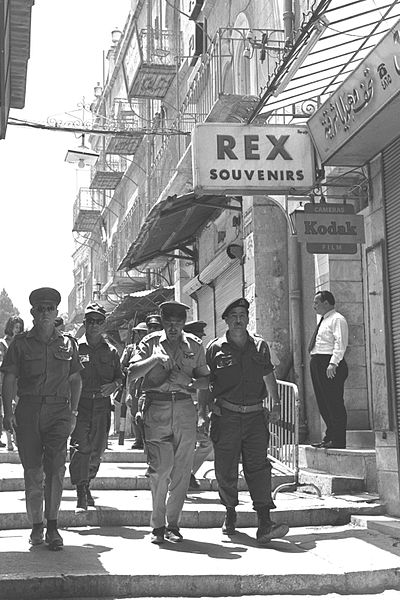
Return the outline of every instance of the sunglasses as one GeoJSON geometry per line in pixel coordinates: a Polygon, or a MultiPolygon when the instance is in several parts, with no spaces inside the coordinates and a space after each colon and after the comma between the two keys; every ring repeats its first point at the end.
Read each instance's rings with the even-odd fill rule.
{"type": "Polygon", "coordinates": [[[93,324],[102,325],[105,321],[105,319],[96,319],[88,317],[88,318],[85,319],[85,323],[89,325],[95,325],[93,324]]]}
{"type": "Polygon", "coordinates": [[[36,309],[39,313],[52,312],[56,310],[56,307],[53,305],[40,305],[36,306],[36,309]]]}

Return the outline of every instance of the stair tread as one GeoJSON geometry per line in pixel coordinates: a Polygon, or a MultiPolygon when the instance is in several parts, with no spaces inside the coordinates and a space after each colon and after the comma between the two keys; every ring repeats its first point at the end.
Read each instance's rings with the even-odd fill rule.
{"type": "Polygon", "coordinates": [[[77,528],[62,531],[65,546],[63,552],[49,552],[44,544],[28,550],[28,530],[0,532],[0,552],[3,560],[0,578],[0,597],[12,600],[85,596],[96,597],[140,597],[159,596],[161,588],[165,597],[222,596],[234,596],[251,594],[282,595],[295,588],[297,594],[311,594],[333,592],[342,594],[358,592],[362,583],[363,592],[374,591],[380,586],[395,587],[400,565],[400,549],[392,547],[392,541],[379,532],[347,525],[338,527],[305,527],[291,529],[285,538],[273,541],[261,550],[255,543],[255,529],[241,529],[232,537],[222,535],[221,531],[208,529],[182,530],[185,540],[176,546],[167,541],[161,548],[149,542],[149,527],[77,528]]]}

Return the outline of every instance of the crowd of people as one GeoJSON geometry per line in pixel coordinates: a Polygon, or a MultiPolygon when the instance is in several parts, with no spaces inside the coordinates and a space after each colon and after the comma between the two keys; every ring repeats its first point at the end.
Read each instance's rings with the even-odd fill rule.
{"type": "MultiPolygon", "coordinates": [[[[150,314],[133,328],[132,338],[120,356],[116,347],[104,333],[107,314],[101,303],[93,302],[86,307],[83,321],[84,333],[78,340],[63,331],[63,321],[58,316],[59,292],[52,288],[39,288],[29,295],[34,326],[26,332],[20,317],[11,317],[6,326],[4,339],[0,341],[2,382],[3,427],[7,435],[7,448],[12,451],[14,434],[24,474],[27,515],[32,525],[29,543],[36,545],[46,542],[51,550],[60,550],[64,543],[57,524],[67,460],[67,444],[70,437],[70,478],[77,495],[76,511],[81,512],[96,504],[90,489],[107,446],[111,422],[112,400],[118,391],[119,401],[129,407],[134,433],[133,450],[146,450],[152,504],[150,541],[155,544],[183,541],[179,523],[187,491],[201,487],[195,476],[205,460],[214,457],[220,501],[226,510],[222,533],[234,536],[237,516],[239,463],[243,463],[243,472],[258,520],[256,539],[261,546],[288,533],[288,525],[272,521],[271,466],[268,459],[269,423],[280,420],[281,405],[269,348],[263,338],[249,331],[249,303],[244,297],[231,302],[220,316],[226,323],[226,333],[204,347],[202,342],[207,324],[203,321],[187,321],[188,306],[175,300],[162,303],[157,314],[150,314]],[[273,407],[268,412],[263,401],[268,393],[273,407]]],[[[334,296],[319,291],[314,301],[314,309],[325,318],[324,328],[319,323],[310,346],[312,357],[311,371],[321,414],[327,425],[326,436],[318,447],[344,447],[346,422],[342,388],[348,371],[343,356],[347,343],[347,325],[344,318],[334,310],[334,296]],[[337,331],[341,347],[337,351],[337,331]]]]}

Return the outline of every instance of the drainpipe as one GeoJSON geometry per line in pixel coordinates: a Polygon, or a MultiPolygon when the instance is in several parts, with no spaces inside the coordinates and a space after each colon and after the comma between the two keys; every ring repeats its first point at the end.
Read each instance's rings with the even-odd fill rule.
{"type": "Polygon", "coordinates": [[[295,18],[293,10],[293,0],[284,0],[283,19],[285,42],[286,47],[291,47],[293,41],[293,37],[294,23],[295,18]]]}
{"type": "MultiPolygon", "coordinates": [[[[146,168],[147,172],[146,183],[146,218],[150,209],[151,203],[151,176],[152,156],[153,136],[149,133],[147,134],[146,155],[146,168]]],[[[145,59],[148,65],[151,61],[153,45],[152,14],[152,0],[147,0],[147,42],[146,55],[145,59]]],[[[150,98],[146,100],[146,111],[147,127],[150,131],[151,126],[152,110],[152,102],[150,98]]]]}

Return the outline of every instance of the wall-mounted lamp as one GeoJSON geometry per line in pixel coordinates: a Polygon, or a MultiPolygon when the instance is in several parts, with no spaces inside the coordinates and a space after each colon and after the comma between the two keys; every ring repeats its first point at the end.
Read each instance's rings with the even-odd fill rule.
{"type": "Polygon", "coordinates": [[[122,35],[122,33],[117,27],[111,32],[112,42],[115,45],[117,45],[122,35]]]}
{"type": "Polygon", "coordinates": [[[102,94],[103,89],[99,82],[97,82],[97,84],[94,88],[94,95],[96,98],[100,98],[102,94]]]}
{"type": "Polygon", "coordinates": [[[241,259],[243,258],[243,247],[241,244],[233,243],[228,245],[226,251],[229,258],[234,259],[238,258],[241,259]]]}

